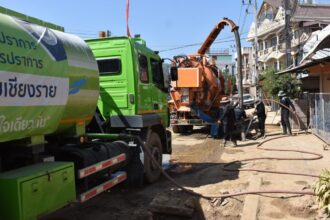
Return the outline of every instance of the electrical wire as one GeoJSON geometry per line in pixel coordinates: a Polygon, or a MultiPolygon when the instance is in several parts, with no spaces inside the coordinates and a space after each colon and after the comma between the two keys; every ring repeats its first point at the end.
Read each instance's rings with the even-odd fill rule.
{"type": "Polygon", "coordinates": [[[241,31],[243,32],[245,27],[245,25],[247,18],[248,14],[248,10],[250,5],[248,4],[246,8],[246,12],[243,20],[242,27],[241,31]]]}
{"type": "Polygon", "coordinates": [[[240,12],[238,21],[238,25],[240,25],[241,18],[243,6],[243,3],[241,3],[240,12]]]}
{"type": "MultiPolygon", "coordinates": [[[[189,44],[176,47],[162,50],[158,51],[160,52],[164,52],[171,51],[184,48],[196,46],[199,46],[203,43],[192,43],[194,44],[189,44]]],[[[233,40],[229,40],[223,41],[222,40],[214,41],[213,45],[214,44],[222,43],[235,42],[235,39],[231,39],[233,40]]],[[[243,39],[248,39],[248,37],[244,37],[246,38],[241,38],[241,39],[245,40],[243,39]]]]}

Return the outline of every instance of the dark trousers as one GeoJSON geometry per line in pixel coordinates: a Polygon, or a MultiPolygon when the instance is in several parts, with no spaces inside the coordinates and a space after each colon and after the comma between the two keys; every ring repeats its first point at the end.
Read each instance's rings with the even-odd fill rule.
{"type": "Polygon", "coordinates": [[[224,123],[223,126],[223,135],[224,133],[223,139],[226,140],[234,140],[234,136],[235,126],[232,125],[228,123],[224,123]]]}
{"type": "Polygon", "coordinates": [[[291,133],[292,135],[291,128],[291,127],[289,119],[289,112],[284,111],[282,112],[281,113],[281,122],[283,129],[283,134],[287,134],[288,131],[290,135],[291,133]]]}
{"type": "Polygon", "coordinates": [[[266,116],[258,116],[258,127],[262,136],[263,135],[265,134],[265,124],[266,116]]]}

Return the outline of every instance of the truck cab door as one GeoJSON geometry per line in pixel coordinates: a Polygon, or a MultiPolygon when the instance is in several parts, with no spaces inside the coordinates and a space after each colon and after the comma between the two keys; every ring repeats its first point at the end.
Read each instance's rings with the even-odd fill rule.
{"type": "Polygon", "coordinates": [[[129,66],[131,65],[128,61],[126,53],[128,52],[121,48],[114,48],[112,49],[108,49],[107,52],[108,56],[99,58],[97,60],[99,68],[100,74],[100,99],[98,105],[100,111],[105,118],[109,118],[114,115],[129,115],[134,109],[134,105],[128,101],[129,97],[128,94],[132,93],[134,86],[133,82],[129,80],[130,71],[129,66]]]}
{"type": "Polygon", "coordinates": [[[151,91],[151,83],[149,65],[147,56],[141,53],[138,53],[138,64],[139,70],[137,84],[138,86],[138,91],[136,95],[137,97],[137,113],[139,114],[143,114],[152,113],[153,108],[152,95],[153,95],[151,91]]]}
{"type": "Polygon", "coordinates": [[[152,93],[153,111],[161,116],[163,123],[167,122],[167,104],[168,88],[166,87],[164,77],[162,65],[162,61],[158,59],[152,58],[150,58],[151,69],[152,77],[152,84],[151,91],[152,93]]]}

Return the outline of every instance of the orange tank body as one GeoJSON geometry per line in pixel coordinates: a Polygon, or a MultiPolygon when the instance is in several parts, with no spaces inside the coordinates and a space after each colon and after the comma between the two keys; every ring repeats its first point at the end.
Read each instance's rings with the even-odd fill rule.
{"type": "Polygon", "coordinates": [[[231,95],[232,86],[230,80],[226,81],[220,70],[216,67],[215,62],[212,58],[208,58],[204,55],[208,50],[222,29],[227,25],[231,26],[232,31],[237,31],[238,27],[230,20],[225,18],[216,25],[198,51],[198,54],[189,56],[181,55],[173,58],[172,67],[178,70],[175,79],[171,84],[172,88],[170,93],[171,99],[169,102],[169,106],[172,128],[175,133],[182,133],[192,129],[193,125],[202,125],[209,121],[208,123],[213,123],[217,121],[221,99],[225,96],[231,95]]]}
{"type": "Polygon", "coordinates": [[[179,63],[178,68],[178,80],[172,82],[171,99],[172,97],[171,104],[174,104],[174,108],[178,111],[190,111],[190,106],[194,104],[206,113],[213,108],[219,108],[221,98],[226,95],[224,89],[225,85],[225,81],[221,71],[218,71],[217,67],[213,64],[208,61],[204,58],[200,58],[197,56],[191,56],[179,63]]]}

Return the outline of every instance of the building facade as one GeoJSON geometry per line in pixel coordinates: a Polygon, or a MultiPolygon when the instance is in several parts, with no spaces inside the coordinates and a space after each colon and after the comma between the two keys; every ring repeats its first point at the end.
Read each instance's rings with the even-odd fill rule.
{"type": "Polygon", "coordinates": [[[303,46],[313,33],[322,29],[328,24],[330,23],[330,1],[299,0],[289,0],[287,11],[290,15],[289,26],[285,26],[285,16],[284,1],[280,0],[264,0],[257,14],[257,25],[253,22],[248,35],[248,40],[253,44],[253,57],[252,62],[253,70],[257,64],[257,68],[256,79],[262,71],[273,69],[277,71],[287,68],[287,55],[289,58],[289,65],[295,66],[299,64],[302,59],[304,53],[303,46]],[[288,30],[291,47],[286,49],[286,34],[288,30]]]}
{"type": "Polygon", "coordinates": [[[236,75],[236,66],[234,61],[233,60],[233,56],[234,55],[230,54],[230,50],[226,48],[212,48],[205,54],[215,61],[217,68],[223,72],[226,72],[226,74],[235,75],[236,75]]]}
{"type": "Polygon", "coordinates": [[[255,97],[256,97],[256,84],[255,80],[256,78],[254,74],[253,64],[252,66],[251,64],[254,57],[253,55],[253,51],[252,47],[244,47],[241,49],[242,61],[242,79],[243,89],[243,93],[249,93],[255,97]]]}

